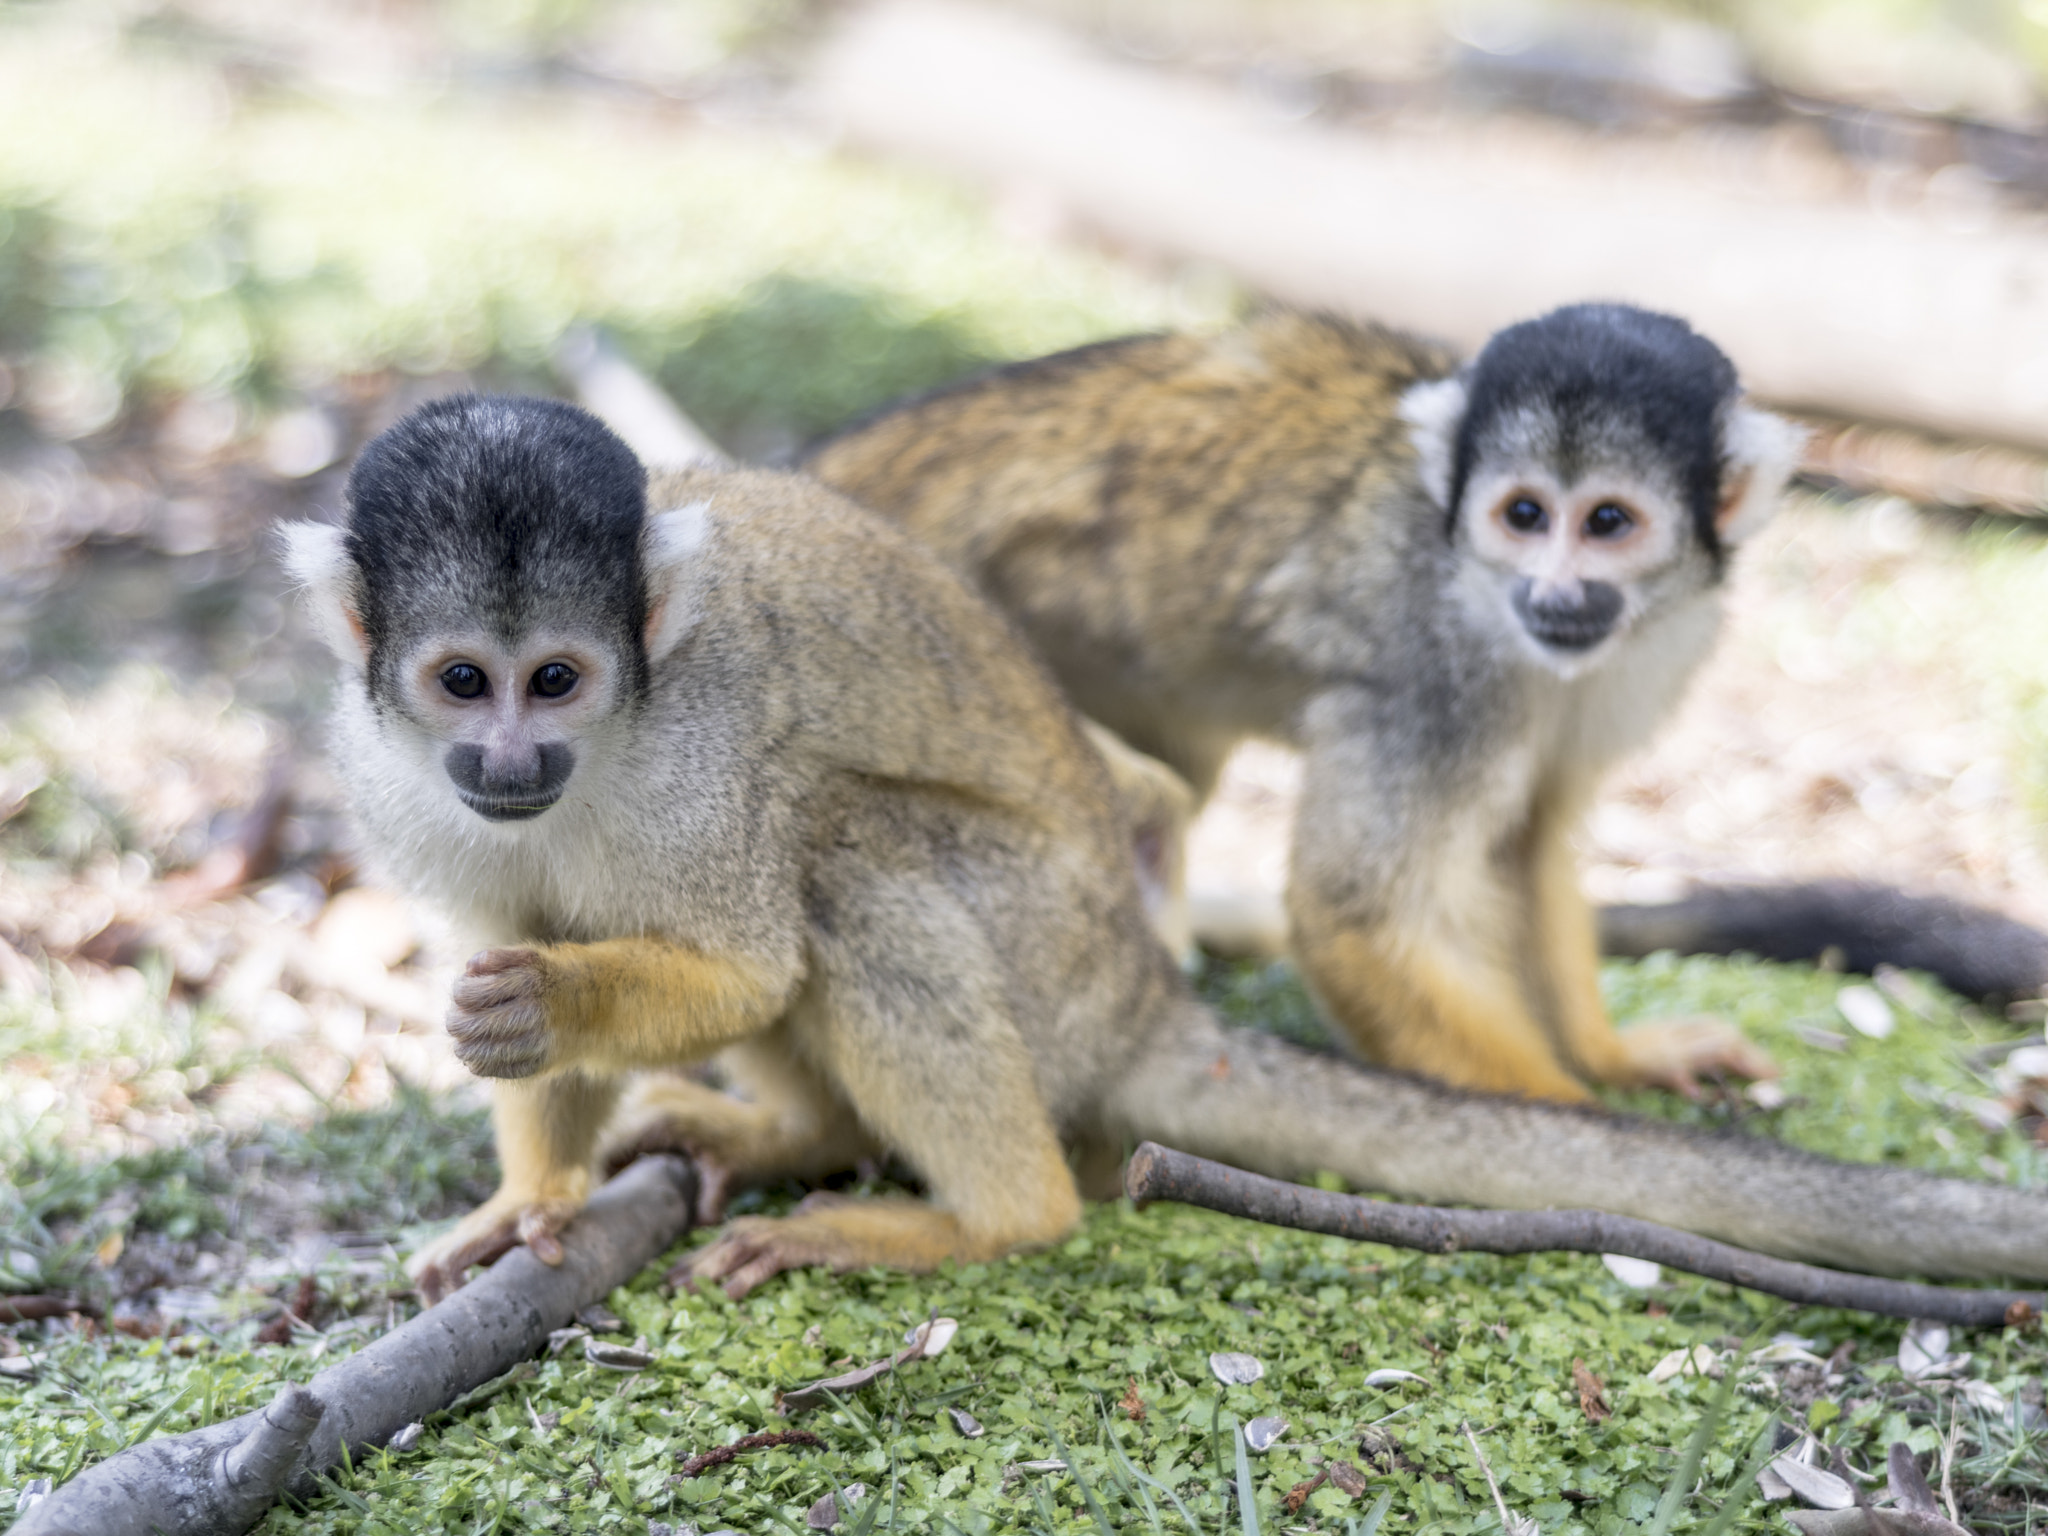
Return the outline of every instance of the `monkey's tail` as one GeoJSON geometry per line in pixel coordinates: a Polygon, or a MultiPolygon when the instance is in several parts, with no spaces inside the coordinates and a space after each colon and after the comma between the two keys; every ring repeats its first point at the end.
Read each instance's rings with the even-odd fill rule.
{"type": "Polygon", "coordinates": [[[1190,996],[1129,1065],[1105,1108],[1113,1134],[1146,1139],[1275,1177],[1298,1179],[1329,1169],[1362,1188],[1427,1200],[1503,1208],[1588,1207],[1659,1222],[1779,1256],[1876,1273],[2048,1280],[2048,1198],[1998,1185],[1942,1178],[1895,1167],[1839,1163],[1738,1132],[1707,1133],[1595,1109],[1473,1094],[1315,1054],[1258,1032],[1225,1028],[1190,996]]]}
{"type": "Polygon", "coordinates": [[[1978,999],[2032,996],[2048,986],[2048,934],[1990,910],[1938,896],[1917,896],[1874,883],[1832,880],[1798,884],[1707,886],[1671,903],[1606,907],[1600,914],[1601,948],[1608,954],[1639,957],[1661,949],[1704,954],[1752,953],[1771,960],[1811,961],[1833,948],[1846,970],[1868,973],[1881,964],[1929,972],[1954,991],[1978,999]]]}

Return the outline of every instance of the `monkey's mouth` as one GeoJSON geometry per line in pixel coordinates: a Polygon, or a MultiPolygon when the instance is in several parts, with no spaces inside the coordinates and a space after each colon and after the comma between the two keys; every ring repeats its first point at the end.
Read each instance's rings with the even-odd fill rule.
{"type": "Polygon", "coordinates": [[[445,758],[446,770],[463,804],[488,821],[501,822],[527,820],[540,816],[561,798],[576,762],[572,750],[566,743],[552,742],[539,745],[536,762],[517,772],[486,772],[481,745],[463,742],[450,746],[445,758]]]}
{"type": "Polygon", "coordinates": [[[1526,626],[1532,637],[1548,648],[1573,653],[1582,653],[1595,647],[1611,633],[1613,626],[1611,621],[1564,623],[1554,622],[1541,624],[1530,622],[1526,626]]]}
{"type": "Polygon", "coordinates": [[[496,822],[506,822],[532,819],[544,813],[560,798],[558,792],[545,798],[530,796],[508,799],[497,799],[462,793],[461,798],[467,806],[485,819],[496,822]]]}

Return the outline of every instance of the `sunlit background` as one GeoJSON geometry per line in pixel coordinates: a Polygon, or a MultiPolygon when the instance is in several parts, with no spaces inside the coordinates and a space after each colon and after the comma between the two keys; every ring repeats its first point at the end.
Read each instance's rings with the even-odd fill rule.
{"type": "MultiPolygon", "coordinates": [[[[1853,875],[1954,894],[2048,923],[2048,345],[2048,0],[1703,0],[1665,5],[1526,0],[1053,0],[997,6],[654,0],[100,3],[0,2],[0,1162],[24,1183],[79,1155],[155,1156],[209,1131],[264,1132],[280,1169],[305,1150],[277,1129],[460,1084],[438,1034],[448,959],[421,918],[363,879],[318,754],[329,671],[273,567],[276,522],[334,515],[352,451],[413,402],[464,387],[577,394],[577,357],[610,346],[735,456],[772,461],[870,406],[990,364],[1137,329],[1216,324],[1265,302],[1323,305],[1478,342],[1495,325],[1570,298],[1629,297],[1684,311],[1725,344],[1760,395],[1816,427],[1802,489],[1738,567],[1728,641],[1673,727],[1614,782],[1589,824],[1588,882],[1603,899],[1661,899],[1699,877],[1853,875]]],[[[1197,887],[1278,890],[1295,779],[1287,753],[1247,747],[1197,834],[1197,887]]],[[[1,1292],[120,1261],[136,1198],[166,1202],[152,1230],[177,1231],[176,1179],[131,1196],[89,1181],[45,1201],[0,1254],[1,1292]]],[[[451,1157],[404,1187],[328,1191],[321,1220],[389,1228],[472,1200],[488,1176],[451,1157]]]]}

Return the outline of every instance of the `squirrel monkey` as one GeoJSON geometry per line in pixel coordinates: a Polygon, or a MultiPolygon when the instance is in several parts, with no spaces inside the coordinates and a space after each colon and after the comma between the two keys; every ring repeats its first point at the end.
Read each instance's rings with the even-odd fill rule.
{"type": "Polygon", "coordinates": [[[1499,331],[1472,361],[1395,331],[1317,316],[1278,313],[1217,336],[1140,336],[1011,366],[893,408],[812,450],[804,467],[917,535],[964,571],[1022,628],[1080,710],[1208,793],[1231,746],[1252,734],[1293,743],[1305,759],[1287,900],[1294,949],[1313,992],[1346,1041],[1366,1059],[1474,1088],[1566,1100],[1586,1098],[1585,1080],[1692,1090],[1698,1071],[1769,1074],[1770,1060],[1727,1025],[1687,1020],[1614,1031],[1598,992],[1596,925],[1578,886],[1570,839],[1605,768],[1648,736],[1709,650],[1728,553],[1766,519],[1797,458],[1798,431],[1745,402],[1728,359],[1680,320],[1619,305],[1578,305],[1499,331]]]}
{"type": "Polygon", "coordinates": [[[810,1203],[785,1219],[736,1221],[692,1265],[736,1294],[791,1265],[931,1267],[1059,1240],[1081,1210],[1073,1167],[1145,1136],[1282,1177],[1328,1168],[1363,1186],[1497,1206],[1589,1205],[1658,1219],[1774,1252],[1873,1269],[2048,1277],[2048,1201],[2013,1189],[1823,1160],[1767,1143],[1513,1099],[1490,1099],[1309,1054],[1273,1038],[1225,1029],[1206,1011],[1148,923],[1112,774],[1030,652],[964,580],[901,532],[808,480],[768,472],[683,471],[654,481],[596,420],[557,402],[457,397],[425,405],[368,444],[349,475],[345,525],[289,528],[288,561],[343,668],[330,749],[371,853],[409,891],[439,903],[485,945],[455,986],[448,1026],[461,1060],[491,1080],[503,1187],[411,1264],[430,1300],[517,1241],[559,1261],[561,1224],[581,1205],[627,1077],[718,1058],[744,1101],[670,1074],[652,1086],[676,1139],[739,1182],[821,1174],[888,1152],[917,1170],[931,1198],[810,1203]]]}

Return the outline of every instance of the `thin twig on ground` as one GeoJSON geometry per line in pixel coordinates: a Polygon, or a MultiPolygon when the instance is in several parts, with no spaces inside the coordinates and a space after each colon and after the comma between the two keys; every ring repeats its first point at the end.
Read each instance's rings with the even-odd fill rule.
{"type": "Polygon", "coordinates": [[[810,1448],[824,1448],[824,1441],[813,1432],[797,1429],[758,1432],[706,1452],[691,1455],[680,1462],[675,1475],[676,1479],[689,1479],[700,1475],[708,1469],[736,1460],[741,1453],[752,1450],[794,1445],[810,1448]]]}
{"type": "Polygon", "coordinates": [[[1646,1221],[1583,1209],[1536,1211],[1465,1210],[1381,1202],[1287,1183],[1145,1142],[1133,1153],[1125,1172],[1125,1192],[1134,1202],[1175,1201],[1281,1226],[1435,1253],[1470,1251],[1506,1254],[1558,1251],[1627,1255],[1808,1305],[1836,1306],[1891,1316],[1934,1320],[1960,1326],[2002,1327],[2016,1302],[2040,1312],[2042,1294],[1929,1285],[1840,1272],[1771,1257],[1646,1221]]]}

